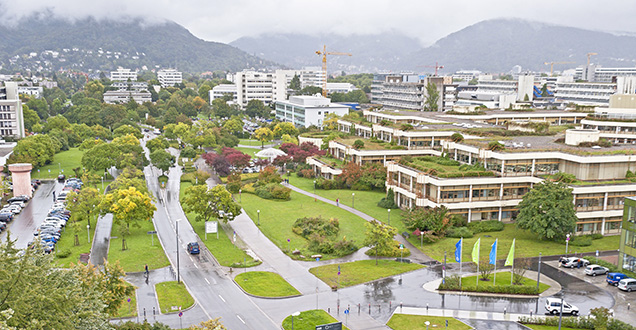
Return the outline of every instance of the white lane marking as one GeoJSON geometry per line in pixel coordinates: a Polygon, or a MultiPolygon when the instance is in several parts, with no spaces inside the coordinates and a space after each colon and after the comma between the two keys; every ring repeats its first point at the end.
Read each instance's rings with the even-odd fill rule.
{"type": "Polygon", "coordinates": [[[195,262],[194,265],[196,268],[200,268],[199,267],[195,262]]]}
{"type": "Polygon", "coordinates": [[[246,324],[246,323],[238,314],[236,315],[239,320],[243,323],[246,324]]]}
{"type": "Polygon", "coordinates": [[[220,295],[218,295],[221,300],[225,303],[226,302],[224,298],[220,295]]]}
{"type": "Polygon", "coordinates": [[[207,278],[204,278],[204,279],[208,284],[209,286],[210,284],[210,283],[207,278]]]}

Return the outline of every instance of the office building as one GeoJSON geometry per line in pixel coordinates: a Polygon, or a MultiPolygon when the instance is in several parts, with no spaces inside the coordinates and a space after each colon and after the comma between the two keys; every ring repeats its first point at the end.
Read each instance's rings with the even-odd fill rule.
{"type": "Polygon", "coordinates": [[[590,64],[589,68],[585,66],[576,68],[574,78],[578,80],[584,80],[590,82],[607,83],[611,83],[616,82],[616,78],[622,76],[629,76],[636,77],[636,67],[610,68],[606,68],[590,64]]]}
{"type": "Polygon", "coordinates": [[[209,92],[210,105],[216,99],[222,98],[229,95],[233,104],[236,104],[238,100],[237,91],[237,86],[234,84],[221,84],[212,88],[209,92]]]}
{"type": "Polygon", "coordinates": [[[113,81],[136,81],[137,79],[137,72],[129,69],[125,69],[120,67],[115,71],[111,71],[110,76],[110,80],[113,81]]]}
{"type": "Polygon", "coordinates": [[[22,103],[19,97],[17,83],[15,82],[5,81],[3,87],[0,87],[0,137],[4,137],[21,138],[25,137],[25,132],[23,114],[22,103]]]}
{"type": "Polygon", "coordinates": [[[616,93],[617,89],[617,83],[599,82],[574,82],[571,77],[559,77],[555,83],[554,94],[557,101],[562,102],[590,106],[605,106],[609,104],[610,96],[616,93]]]}
{"type": "Polygon", "coordinates": [[[162,69],[157,72],[157,77],[161,87],[171,87],[182,83],[182,72],[180,72],[175,69],[162,69]]]}
{"type": "Polygon", "coordinates": [[[456,89],[457,85],[452,83],[452,77],[433,77],[411,74],[387,74],[385,75],[374,75],[374,80],[372,86],[372,99],[373,103],[382,105],[384,109],[391,110],[401,110],[403,109],[417,111],[442,111],[451,110],[456,100],[456,89]],[[430,107],[427,103],[428,96],[427,87],[429,83],[434,85],[438,95],[436,109],[430,107]],[[385,80],[380,81],[381,77],[385,80]]]}
{"type": "Polygon", "coordinates": [[[105,103],[112,104],[121,104],[128,103],[132,99],[139,104],[152,101],[151,97],[151,93],[147,91],[131,91],[121,90],[119,91],[108,91],[103,94],[103,98],[105,103]]]}
{"type": "Polygon", "coordinates": [[[625,202],[623,215],[621,235],[619,248],[618,265],[619,270],[627,270],[632,272],[636,272],[636,197],[626,197],[625,202]]]}
{"type": "Polygon", "coordinates": [[[283,121],[290,122],[297,126],[308,127],[313,125],[317,127],[322,128],[325,118],[330,114],[335,114],[339,117],[349,113],[349,107],[335,103],[331,103],[330,99],[319,96],[292,96],[288,101],[282,100],[275,102],[275,107],[276,119],[283,121]]]}

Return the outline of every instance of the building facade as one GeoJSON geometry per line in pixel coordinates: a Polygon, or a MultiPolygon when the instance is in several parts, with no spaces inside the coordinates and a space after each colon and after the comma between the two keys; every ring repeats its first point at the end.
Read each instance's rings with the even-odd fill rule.
{"type": "Polygon", "coordinates": [[[25,132],[23,114],[22,103],[19,97],[17,82],[4,82],[4,87],[0,87],[0,137],[4,137],[21,138],[25,137],[25,132]]]}
{"type": "Polygon", "coordinates": [[[171,87],[182,83],[182,72],[180,72],[175,69],[162,69],[157,72],[157,77],[161,87],[171,87]]]}
{"type": "Polygon", "coordinates": [[[636,272],[636,197],[626,197],[623,215],[621,235],[619,250],[618,266],[620,270],[627,270],[632,272],[636,272]]]}
{"type": "Polygon", "coordinates": [[[409,74],[388,74],[386,75],[375,75],[372,87],[372,99],[373,103],[382,105],[384,109],[390,110],[393,109],[400,110],[404,109],[418,111],[440,111],[451,110],[456,100],[456,89],[457,85],[453,84],[452,77],[432,77],[409,74]],[[429,83],[433,84],[438,97],[436,105],[438,109],[431,109],[427,102],[428,96],[427,87],[429,83]],[[384,77],[384,81],[376,80],[382,77],[384,77]]]}
{"type": "Polygon", "coordinates": [[[322,127],[325,119],[329,114],[335,114],[340,117],[348,113],[350,108],[347,106],[333,103],[327,98],[320,96],[293,96],[287,101],[275,101],[275,107],[276,119],[283,121],[290,122],[297,126],[308,127],[313,125],[320,128],[322,127]]]}
{"type": "Polygon", "coordinates": [[[151,93],[146,91],[127,91],[108,91],[103,94],[103,98],[105,103],[112,104],[121,104],[128,103],[131,99],[140,104],[152,101],[151,93]]]}
{"type": "Polygon", "coordinates": [[[238,101],[238,97],[237,86],[234,84],[221,84],[212,88],[209,92],[210,105],[215,99],[219,99],[225,97],[226,95],[230,95],[233,104],[236,104],[238,101]]]}
{"type": "Polygon", "coordinates": [[[111,71],[110,76],[110,80],[115,81],[128,81],[129,79],[132,81],[136,81],[137,79],[137,72],[130,69],[125,69],[120,67],[115,71],[111,71]]]}

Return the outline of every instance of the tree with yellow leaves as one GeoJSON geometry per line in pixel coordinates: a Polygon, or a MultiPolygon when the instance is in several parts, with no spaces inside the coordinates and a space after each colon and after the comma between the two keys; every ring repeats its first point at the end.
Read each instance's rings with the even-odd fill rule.
{"type": "Polygon", "coordinates": [[[152,203],[151,197],[139,191],[135,187],[123,188],[122,189],[118,189],[106,195],[100,204],[100,210],[104,213],[112,213],[114,222],[119,226],[120,234],[122,237],[122,250],[126,250],[127,247],[125,238],[129,233],[129,228],[131,224],[135,227],[140,227],[139,222],[151,220],[156,208],[152,203]]]}

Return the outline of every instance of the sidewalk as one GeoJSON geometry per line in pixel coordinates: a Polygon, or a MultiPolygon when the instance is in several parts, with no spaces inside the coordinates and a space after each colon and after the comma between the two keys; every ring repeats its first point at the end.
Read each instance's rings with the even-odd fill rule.
{"type": "MultiPolygon", "coordinates": [[[[497,312],[490,312],[466,310],[458,310],[426,308],[406,307],[398,307],[395,309],[394,314],[426,315],[430,316],[443,317],[466,319],[471,319],[495,321],[504,321],[517,322],[522,317],[530,317],[530,314],[511,313],[497,312]]],[[[546,315],[531,315],[540,317],[546,315]]]]}
{"type": "Polygon", "coordinates": [[[105,260],[107,260],[108,256],[109,245],[113,221],[113,216],[109,213],[102,217],[99,217],[95,225],[96,227],[93,239],[90,256],[90,262],[94,265],[99,267],[103,266],[105,260]]]}
{"type": "MultiPolygon", "coordinates": [[[[372,217],[358,210],[343,204],[339,204],[334,201],[306,191],[299,188],[288,183],[287,186],[294,191],[319,200],[326,203],[339,207],[345,210],[362,218],[367,221],[372,221],[377,220],[372,217]]],[[[436,260],[424,254],[423,252],[413,245],[401,235],[397,234],[394,238],[397,240],[410,250],[411,252],[409,259],[422,263],[431,263],[436,262],[436,260]]]]}
{"type": "Polygon", "coordinates": [[[147,319],[151,319],[152,316],[161,314],[156,295],[155,288],[155,284],[168,281],[174,281],[175,277],[170,267],[165,267],[160,269],[151,270],[148,277],[142,272],[128,273],[125,278],[125,279],[137,287],[136,293],[138,314],[142,319],[144,316],[144,311],[145,311],[147,319]]]}

